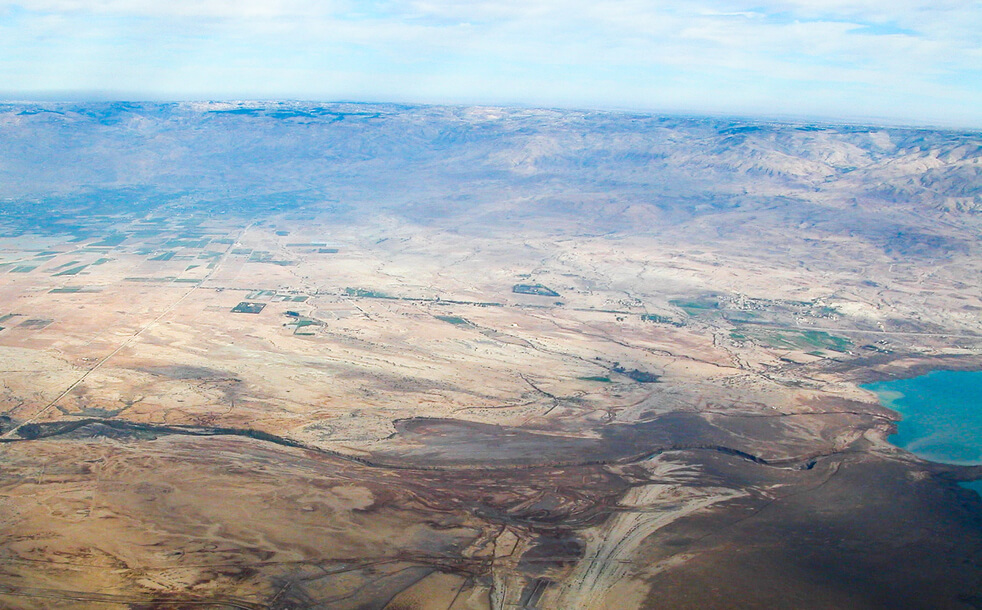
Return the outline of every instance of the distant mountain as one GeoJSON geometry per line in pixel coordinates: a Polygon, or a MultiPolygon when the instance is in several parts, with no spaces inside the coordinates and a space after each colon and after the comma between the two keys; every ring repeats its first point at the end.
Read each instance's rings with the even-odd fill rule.
{"type": "Polygon", "coordinates": [[[762,211],[791,225],[818,224],[834,231],[872,230],[887,242],[899,234],[930,231],[934,220],[978,226],[982,205],[982,134],[909,128],[770,123],[712,118],[664,117],[632,113],[361,104],[245,103],[190,103],[8,104],[0,106],[0,209],[10,224],[21,218],[59,228],[48,216],[79,211],[116,213],[122,201],[135,213],[186,206],[238,214],[326,205],[339,214],[355,215],[383,210],[421,222],[489,226],[556,218],[598,231],[680,223],[709,214],[762,211]]]}

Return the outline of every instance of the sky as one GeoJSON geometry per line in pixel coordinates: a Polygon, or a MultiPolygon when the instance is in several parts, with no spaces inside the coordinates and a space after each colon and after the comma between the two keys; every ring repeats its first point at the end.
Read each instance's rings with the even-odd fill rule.
{"type": "Polygon", "coordinates": [[[0,99],[96,99],[163,100],[296,99],[631,109],[673,113],[862,120],[982,128],[982,0],[680,0],[672,2],[653,0],[55,0],[0,1],[0,99]]]}

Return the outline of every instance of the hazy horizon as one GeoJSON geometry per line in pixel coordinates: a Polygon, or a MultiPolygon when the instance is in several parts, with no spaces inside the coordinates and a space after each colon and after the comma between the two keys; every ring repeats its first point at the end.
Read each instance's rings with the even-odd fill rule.
{"type": "Polygon", "coordinates": [[[745,5],[729,0],[682,6],[642,2],[455,2],[451,0],[374,2],[283,0],[273,2],[175,1],[164,5],[138,0],[30,0],[0,3],[0,76],[5,100],[136,100],[338,100],[445,105],[490,105],[643,111],[655,113],[771,117],[982,128],[982,11],[977,3],[943,2],[767,2],[745,5]]]}
{"type": "Polygon", "coordinates": [[[939,129],[949,131],[975,132],[982,130],[982,125],[967,125],[963,123],[880,116],[838,116],[830,115],[735,112],[670,108],[636,107],[617,105],[535,104],[516,102],[491,103],[478,100],[467,102],[455,102],[388,99],[329,99],[228,97],[224,98],[197,98],[141,97],[137,95],[115,95],[111,92],[65,92],[60,95],[6,95],[0,90],[0,104],[18,105],[43,104],[196,104],[294,104],[328,105],[339,104],[466,108],[497,108],[517,110],[534,110],[571,112],[634,113],[651,116],[742,121],[781,124],[813,124],[830,126],[849,126],[889,128],[939,129]]]}

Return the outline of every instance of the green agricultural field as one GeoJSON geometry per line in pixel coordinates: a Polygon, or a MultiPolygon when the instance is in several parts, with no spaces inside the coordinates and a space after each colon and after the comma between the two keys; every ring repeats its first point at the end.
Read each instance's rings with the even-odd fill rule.
{"type": "Polygon", "coordinates": [[[749,341],[770,347],[779,349],[800,350],[821,355],[820,350],[828,350],[838,352],[846,352],[854,344],[849,339],[833,335],[823,331],[787,329],[749,329],[745,328],[738,331],[730,331],[730,338],[739,341],[749,341]]]}
{"type": "Polygon", "coordinates": [[[436,315],[435,318],[442,321],[447,322],[451,324],[464,326],[471,325],[469,321],[463,318],[458,316],[436,315]]]}
{"type": "Polygon", "coordinates": [[[170,248],[196,248],[198,249],[206,247],[211,240],[208,237],[203,239],[176,239],[167,241],[163,246],[170,248]]]}
{"type": "Polygon", "coordinates": [[[513,293],[521,294],[552,297],[560,297],[559,293],[541,284],[515,284],[512,289],[513,293]]]}
{"type": "Polygon", "coordinates": [[[124,234],[117,234],[110,234],[100,241],[95,243],[89,244],[90,247],[112,247],[119,246],[122,242],[126,240],[128,236],[124,234]]]}
{"type": "Polygon", "coordinates": [[[75,267],[53,274],[53,277],[62,276],[73,276],[78,274],[85,269],[88,265],[80,265],[82,266],[75,267]]]}
{"type": "Polygon", "coordinates": [[[669,300],[669,304],[681,309],[691,316],[697,315],[703,313],[714,311],[720,308],[719,302],[714,298],[706,298],[702,299],[675,299],[669,300]]]}
{"type": "Polygon", "coordinates": [[[398,298],[381,292],[366,289],[346,287],[344,291],[345,295],[352,297],[354,297],[384,299],[396,299],[398,298]]]}
{"type": "Polygon", "coordinates": [[[266,304],[264,303],[249,302],[243,301],[236,305],[231,311],[237,313],[258,314],[265,308],[266,304]]]}
{"type": "Polygon", "coordinates": [[[667,324],[678,327],[684,326],[684,322],[677,321],[669,317],[656,314],[641,314],[641,320],[643,321],[661,324],[667,324]]]}
{"type": "MultiPolygon", "coordinates": [[[[323,326],[323,323],[317,320],[302,318],[291,321],[286,326],[295,326],[293,335],[306,336],[312,336],[316,334],[308,330],[302,330],[302,329],[313,326],[314,327],[323,326]]],[[[295,314],[297,312],[288,312],[288,315],[295,314]]]]}
{"type": "Polygon", "coordinates": [[[54,322],[50,319],[44,319],[36,318],[34,319],[29,319],[22,322],[17,326],[18,329],[31,330],[42,330],[54,322]]]}

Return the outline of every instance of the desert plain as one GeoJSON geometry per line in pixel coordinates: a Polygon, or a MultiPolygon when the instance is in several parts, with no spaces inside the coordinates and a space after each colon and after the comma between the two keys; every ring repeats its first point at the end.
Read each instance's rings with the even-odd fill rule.
{"type": "Polygon", "coordinates": [[[982,369],[982,135],[941,130],[542,110],[339,104],[9,105],[0,107],[0,400],[0,606],[12,608],[587,608],[982,608],[982,498],[957,483],[982,478],[982,467],[929,463],[887,442],[900,417],[859,384],[935,370],[982,369]]]}

